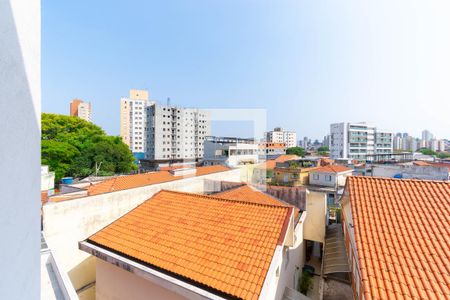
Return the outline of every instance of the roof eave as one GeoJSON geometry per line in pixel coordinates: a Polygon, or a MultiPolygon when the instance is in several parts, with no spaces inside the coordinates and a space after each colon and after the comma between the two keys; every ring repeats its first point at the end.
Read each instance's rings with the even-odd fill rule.
{"type": "Polygon", "coordinates": [[[93,244],[86,240],[79,242],[79,249],[88,253],[108,263],[110,263],[124,270],[134,274],[171,291],[191,299],[206,299],[222,300],[227,299],[186,282],[134,261],[108,250],[93,244]]]}

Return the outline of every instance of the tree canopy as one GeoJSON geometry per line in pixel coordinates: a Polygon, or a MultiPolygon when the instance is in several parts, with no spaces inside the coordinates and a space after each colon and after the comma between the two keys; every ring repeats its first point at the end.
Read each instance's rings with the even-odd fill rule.
{"type": "Polygon", "coordinates": [[[430,149],[426,148],[420,148],[422,149],[417,150],[421,153],[425,155],[435,155],[438,154],[434,151],[430,149]]]}
{"type": "Polygon", "coordinates": [[[317,151],[320,152],[329,152],[329,147],[325,146],[322,146],[318,148],[317,151]]]}
{"type": "Polygon", "coordinates": [[[286,154],[291,154],[296,155],[302,157],[306,156],[306,152],[304,148],[300,147],[291,147],[286,150],[286,154]]]}
{"type": "Polygon", "coordinates": [[[134,158],[127,145],[123,143],[120,137],[111,136],[107,136],[103,130],[98,126],[79,118],[61,115],[43,113],[41,117],[42,118],[41,147],[41,159],[43,165],[49,165],[50,169],[55,172],[55,178],[58,182],[63,176],[84,177],[93,174],[96,166],[100,165],[99,175],[111,175],[117,173],[128,173],[137,167],[133,164],[134,158]]]}

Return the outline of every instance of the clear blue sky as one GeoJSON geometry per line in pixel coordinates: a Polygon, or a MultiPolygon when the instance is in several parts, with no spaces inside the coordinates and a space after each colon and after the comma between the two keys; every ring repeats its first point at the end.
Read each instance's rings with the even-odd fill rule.
{"type": "MultiPolygon", "coordinates": [[[[163,102],[169,96],[173,104],[189,107],[214,108],[266,108],[268,112],[267,127],[281,126],[298,132],[298,137],[322,138],[328,131],[330,123],[344,121],[370,121],[385,129],[419,135],[422,129],[428,128],[439,138],[450,138],[450,1],[363,1],[359,0],[345,1],[229,1],[84,1],[42,1],[42,111],[68,114],[70,99],[77,97],[93,104],[93,120],[110,134],[119,134],[119,98],[127,95],[130,88],[149,89],[152,99],[163,102]]],[[[234,126],[223,126],[213,134],[247,135],[234,126]]]]}

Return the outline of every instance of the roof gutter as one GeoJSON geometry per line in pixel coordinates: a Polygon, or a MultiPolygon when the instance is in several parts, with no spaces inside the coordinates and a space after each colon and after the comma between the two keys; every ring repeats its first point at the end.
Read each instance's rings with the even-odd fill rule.
{"type": "Polygon", "coordinates": [[[196,299],[201,300],[205,299],[222,300],[226,299],[217,295],[178,279],[153,269],[126,258],[88,242],[89,241],[81,241],[79,244],[79,249],[84,251],[96,257],[134,274],[162,287],[190,299],[196,299]]]}

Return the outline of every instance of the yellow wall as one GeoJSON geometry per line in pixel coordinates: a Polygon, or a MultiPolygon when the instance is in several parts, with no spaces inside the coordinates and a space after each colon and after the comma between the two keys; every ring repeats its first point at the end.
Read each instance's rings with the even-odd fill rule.
{"type": "Polygon", "coordinates": [[[309,180],[309,172],[307,171],[298,170],[294,171],[291,169],[284,170],[280,169],[275,169],[274,172],[274,176],[275,182],[282,184],[285,183],[285,175],[287,175],[287,179],[289,182],[293,182],[293,186],[305,185],[308,184],[309,180]]]}

